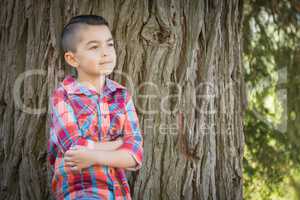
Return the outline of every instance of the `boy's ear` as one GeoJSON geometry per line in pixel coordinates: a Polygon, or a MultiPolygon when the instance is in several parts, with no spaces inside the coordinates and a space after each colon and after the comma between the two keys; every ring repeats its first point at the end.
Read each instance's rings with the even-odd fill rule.
{"type": "Polygon", "coordinates": [[[79,66],[79,64],[76,59],[74,54],[71,52],[69,51],[64,53],[64,58],[67,63],[73,67],[75,67],[75,68],[79,66]]]}

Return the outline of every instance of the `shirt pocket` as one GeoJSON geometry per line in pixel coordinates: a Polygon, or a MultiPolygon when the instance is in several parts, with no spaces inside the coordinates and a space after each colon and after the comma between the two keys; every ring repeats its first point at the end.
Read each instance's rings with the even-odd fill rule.
{"type": "Polygon", "coordinates": [[[111,113],[110,114],[110,124],[108,132],[108,134],[112,141],[119,137],[123,137],[124,133],[125,118],[126,118],[124,111],[120,110],[116,111],[115,111],[111,113]]]}
{"type": "Polygon", "coordinates": [[[97,118],[97,112],[96,108],[91,105],[86,105],[80,110],[79,110],[76,116],[77,118],[78,125],[84,136],[88,132],[89,129],[93,129],[96,128],[92,126],[95,126],[95,121],[97,118]]]}

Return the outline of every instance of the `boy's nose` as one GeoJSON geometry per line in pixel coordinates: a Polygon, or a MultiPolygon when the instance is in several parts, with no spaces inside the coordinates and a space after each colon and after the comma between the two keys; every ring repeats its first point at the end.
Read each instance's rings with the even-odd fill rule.
{"type": "Polygon", "coordinates": [[[102,50],[101,51],[101,57],[108,56],[110,54],[109,49],[109,47],[103,46],[102,50]]]}
{"type": "Polygon", "coordinates": [[[108,56],[110,54],[106,51],[104,51],[102,55],[104,58],[104,56],[108,56]]]}

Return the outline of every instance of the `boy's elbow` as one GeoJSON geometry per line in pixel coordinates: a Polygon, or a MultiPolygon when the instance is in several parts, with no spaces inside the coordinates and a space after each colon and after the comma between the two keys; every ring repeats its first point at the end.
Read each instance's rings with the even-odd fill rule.
{"type": "Polygon", "coordinates": [[[132,156],[132,160],[133,160],[130,164],[130,166],[126,167],[125,170],[131,171],[135,171],[139,170],[142,166],[142,164],[137,162],[132,156]]]}
{"type": "Polygon", "coordinates": [[[121,151],[125,154],[126,154],[128,155],[123,157],[127,157],[126,162],[126,167],[124,167],[125,170],[134,171],[136,171],[141,168],[142,164],[138,159],[135,154],[133,154],[130,150],[125,149],[121,150],[119,151],[121,151]]]}

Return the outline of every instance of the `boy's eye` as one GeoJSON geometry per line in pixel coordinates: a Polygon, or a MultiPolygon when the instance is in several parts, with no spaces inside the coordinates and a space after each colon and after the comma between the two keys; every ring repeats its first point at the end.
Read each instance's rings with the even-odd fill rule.
{"type": "Polygon", "coordinates": [[[110,43],[107,45],[111,46],[114,46],[114,43],[110,43]]]}
{"type": "Polygon", "coordinates": [[[98,46],[93,46],[89,49],[94,49],[98,48],[98,46]]]}

